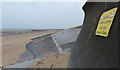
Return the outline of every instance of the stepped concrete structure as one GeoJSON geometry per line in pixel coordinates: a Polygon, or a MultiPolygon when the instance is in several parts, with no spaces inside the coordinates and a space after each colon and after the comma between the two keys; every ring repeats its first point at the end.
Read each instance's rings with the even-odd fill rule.
{"type": "Polygon", "coordinates": [[[43,36],[37,37],[30,40],[32,41],[27,44],[26,45],[26,49],[24,53],[20,55],[19,59],[18,60],[15,64],[7,66],[5,66],[6,69],[5,70],[9,68],[28,68],[33,64],[43,59],[54,55],[58,55],[64,53],[64,52],[68,52],[73,46],[73,45],[77,38],[81,29],[82,28],[75,28],[71,29],[68,29],[61,31],[50,34],[43,36]]]}

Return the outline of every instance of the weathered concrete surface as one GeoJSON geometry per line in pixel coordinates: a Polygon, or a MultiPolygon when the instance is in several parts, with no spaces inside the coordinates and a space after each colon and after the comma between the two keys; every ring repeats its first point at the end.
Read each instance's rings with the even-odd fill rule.
{"type": "Polygon", "coordinates": [[[73,47],[75,42],[69,42],[71,43],[66,43],[60,46],[64,49],[72,48],[73,47]]]}
{"type": "Polygon", "coordinates": [[[19,59],[18,59],[17,63],[21,63],[21,62],[33,60],[34,58],[33,54],[27,49],[26,49],[24,53],[20,55],[19,59]]]}
{"type": "Polygon", "coordinates": [[[39,37],[34,38],[33,40],[26,45],[26,51],[22,54],[21,55],[18,61],[16,62],[20,63],[25,61],[29,61],[34,59],[37,58],[42,58],[50,56],[57,54],[61,54],[63,52],[67,50],[65,49],[68,49],[72,47],[78,36],[80,31],[80,28],[75,28],[77,29],[69,29],[58,32],[51,34],[39,37]],[[61,46],[62,48],[62,49],[60,48],[61,46]]]}
{"type": "Polygon", "coordinates": [[[85,17],[84,21],[83,28],[82,28],[78,38],[74,45],[70,59],[69,63],[69,67],[74,68],[118,68],[119,63],[118,54],[119,48],[118,44],[119,44],[118,40],[120,39],[119,36],[119,32],[120,28],[119,30],[120,23],[119,25],[120,21],[119,22],[120,18],[120,3],[114,2],[87,2],[84,6],[83,8],[85,12],[85,17]],[[112,26],[110,30],[109,36],[107,38],[98,36],[95,35],[95,33],[99,19],[101,15],[103,12],[108,10],[114,7],[118,7],[118,3],[119,4],[119,8],[114,19],[112,26]]]}
{"type": "Polygon", "coordinates": [[[59,53],[55,43],[54,42],[51,36],[50,36],[46,38],[42,41],[35,41],[29,42],[26,46],[26,52],[25,52],[21,55],[19,60],[17,61],[20,62],[31,60],[35,58],[43,58],[44,57],[53,55],[59,53]]]}
{"type": "Polygon", "coordinates": [[[72,43],[72,42],[76,41],[77,38],[81,29],[82,28],[76,28],[74,29],[67,29],[56,33],[52,34],[52,37],[56,40],[57,44],[63,48],[65,48],[65,46],[61,46],[68,43],[72,43]]]}

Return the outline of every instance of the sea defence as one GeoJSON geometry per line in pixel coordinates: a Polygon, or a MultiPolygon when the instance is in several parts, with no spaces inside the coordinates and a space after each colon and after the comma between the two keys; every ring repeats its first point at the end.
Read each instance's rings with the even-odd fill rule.
{"type": "Polygon", "coordinates": [[[120,20],[120,2],[88,2],[84,5],[83,9],[85,13],[85,16],[83,26],[79,35],[76,42],[75,43],[72,50],[71,56],[69,62],[69,68],[116,68],[120,67],[119,64],[119,48],[120,46],[118,45],[119,43],[118,39],[119,41],[120,37],[119,39],[120,34],[119,32],[120,20]],[[95,35],[98,24],[99,21],[102,14],[107,11],[111,9],[115,8],[117,7],[118,9],[115,16],[111,27],[109,33],[110,34],[106,37],[95,35]]]}
{"type": "Polygon", "coordinates": [[[19,57],[18,61],[14,64],[8,65],[9,66],[4,66],[3,69],[4,70],[11,68],[30,68],[31,66],[32,65],[44,59],[44,58],[48,58],[53,56],[57,56],[65,53],[70,51],[70,50],[73,46],[73,45],[77,38],[81,29],[82,28],[75,28],[71,29],[67,29],[60,31],[50,34],[34,38],[32,38],[30,42],[26,44],[26,49],[19,57]],[[66,36],[68,37],[64,37],[64,35],[66,36]],[[64,42],[61,41],[63,40],[64,42]]]}
{"type": "Polygon", "coordinates": [[[25,62],[23,61],[28,61],[32,60],[36,58],[43,58],[51,56],[57,54],[63,54],[61,53],[67,49],[71,48],[73,45],[73,44],[76,40],[79,34],[80,30],[80,28],[76,28],[74,29],[68,29],[61,31],[50,34],[43,36],[38,37],[31,39],[32,41],[27,44],[26,45],[26,51],[22,54],[21,55],[18,61],[18,63],[25,62]]]}

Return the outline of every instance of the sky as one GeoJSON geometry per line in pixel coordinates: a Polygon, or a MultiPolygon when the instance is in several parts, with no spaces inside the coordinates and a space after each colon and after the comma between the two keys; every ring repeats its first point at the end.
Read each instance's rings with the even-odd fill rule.
{"type": "Polygon", "coordinates": [[[84,2],[88,0],[86,0],[0,0],[3,2],[84,2]]]}
{"type": "Polygon", "coordinates": [[[66,2],[48,2],[50,1],[44,2],[16,2],[13,1],[9,2],[3,2],[1,6],[1,2],[0,4],[0,8],[2,5],[2,11],[0,11],[1,14],[2,12],[2,29],[65,29],[80,25],[82,25],[84,17],[84,13],[82,9],[82,7],[84,4],[84,2],[68,2],[70,1],[66,2]]]}

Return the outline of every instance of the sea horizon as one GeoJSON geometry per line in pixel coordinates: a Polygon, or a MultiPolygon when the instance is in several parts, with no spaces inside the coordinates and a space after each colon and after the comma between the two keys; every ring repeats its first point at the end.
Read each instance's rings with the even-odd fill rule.
{"type": "Polygon", "coordinates": [[[0,36],[9,35],[19,34],[28,33],[39,31],[50,30],[64,30],[62,29],[2,29],[1,31],[0,29],[1,33],[0,31],[0,36]]]}
{"type": "MultiPolygon", "coordinates": [[[[56,30],[54,29],[0,29],[0,31],[21,31],[26,30],[24,31],[33,30],[56,30]]],[[[57,29],[60,30],[64,30],[62,29],[57,29]]]]}

